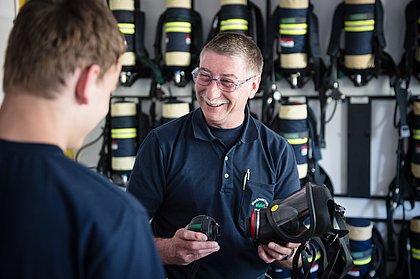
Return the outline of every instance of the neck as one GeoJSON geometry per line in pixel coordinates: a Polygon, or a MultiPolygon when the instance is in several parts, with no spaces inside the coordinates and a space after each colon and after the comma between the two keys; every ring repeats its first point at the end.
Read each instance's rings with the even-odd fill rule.
{"type": "Polygon", "coordinates": [[[0,138],[12,141],[23,142],[44,143],[56,145],[63,149],[67,148],[67,144],[65,139],[60,137],[60,130],[64,128],[60,126],[63,120],[62,113],[58,113],[62,110],[55,100],[49,100],[23,93],[14,94],[6,94],[0,109],[0,138]]]}

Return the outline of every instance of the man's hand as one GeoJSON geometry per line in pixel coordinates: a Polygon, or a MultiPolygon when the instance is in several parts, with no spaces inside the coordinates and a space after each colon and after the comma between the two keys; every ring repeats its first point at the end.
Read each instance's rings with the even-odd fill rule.
{"type": "MultiPolygon", "coordinates": [[[[284,246],[273,242],[271,242],[266,245],[262,245],[262,244],[258,246],[258,253],[261,259],[265,262],[269,264],[275,261],[279,261],[280,265],[286,268],[291,269],[293,266],[293,258],[295,254],[297,249],[301,245],[298,243],[288,243],[284,246]]],[[[299,258],[299,267],[301,261],[299,258]]]]}
{"type": "Polygon", "coordinates": [[[207,236],[202,233],[189,230],[185,228],[178,229],[172,238],[165,239],[161,238],[155,238],[155,242],[162,261],[165,264],[186,265],[192,262],[209,255],[221,249],[216,241],[207,241],[207,236]]]}

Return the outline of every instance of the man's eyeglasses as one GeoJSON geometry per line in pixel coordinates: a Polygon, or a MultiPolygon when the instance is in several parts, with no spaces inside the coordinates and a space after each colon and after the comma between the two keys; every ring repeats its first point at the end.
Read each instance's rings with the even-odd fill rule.
{"type": "Polygon", "coordinates": [[[193,77],[194,82],[201,86],[208,86],[213,82],[211,81],[215,80],[219,89],[225,92],[232,92],[234,91],[242,85],[252,79],[252,78],[256,76],[254,75],[244,80],[233,80],[228,78],[222,77],[214,77],[209,73],[199,68],[195,68],[191,73],[193,77]]]}

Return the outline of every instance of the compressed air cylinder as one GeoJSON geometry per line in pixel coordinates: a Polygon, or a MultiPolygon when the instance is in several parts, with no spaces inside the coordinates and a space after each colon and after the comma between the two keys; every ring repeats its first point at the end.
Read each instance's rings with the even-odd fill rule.
{"type": "Polygon", "coordinates": [[[191,38],[192,31],[191,0],[166,0],[166,20],[164,24],[164,29],[166,36],[165,42],[166,44],[166,50],[164,56],[165,65],[173,72],[175,83],[178,84],[185,78],[185,72],[191,64],[191,44],[192,36],[191,38]]]}
{"type": "Polygon", "coordinates": [[[112,172],[111,177],[114,182],[119,185],[125,186],[128,181],[131,171],[133,167],[138,146],[137,133],[138,122],[137,119],[137,104],[133,102],[116,102],[111,105],[110,113],[111,117],[111,168],[112,172]]]}
{"type": "Polygon", "coordinates": [[[420,216],[419,216],[412,218],[410,221],[410,232],[411,260],[412,278],[420,278],[420,216]]]}
{"type": "Polygon", "coordinates": [[[279,0],[279,10],[277,22],[278,24],[277,44],[278,48],[277,52],[280,53],[280,66],[285,74],[292,75],[297,74],[307,67],[308,63],[307,53],[308,15],[309,0],[279,0]]]}
{"type": "Polygon", "coordinates": [[[248,35],[249,25],[249,18],[247,5],[247,0],[220,0],[221,10],[220,8],[219,19],[220,23],[219,28],[219,32],[234,32],[243,34],[248,35]]]}
{"type": "Polygon", "coordinates": [[[373,68],[375,64],[373,52],[373,44],[374,38],[373,38],[375,26],[375,0],[345,0],[345,12],[344,14],[345,18],[344,22],[345,40],[344,64],[347,69],[362,70],[373,68]]]}
{"type": "Polygon", "coordinates": [[[371,265],[372,257],[372,249],[373,245],[372,238],[372,232],[373,224],[370,220],[366,219],[358,218],[348,218],[346,221],[349,232],[349,237],[350,249],[353,260],[354,266],[348,273],[345,278],[365,278],[366,273],[369,271],[371,265]]]}
{"type": "Polygon", "coordinates": [[[161,124],[163,124],[180,117],[190,112],[190,104],[186,102],[183,102],[174,98],[173,98],[162,104],[162,115],[161,124]]]}
{"type": "Polygon", "coordinates": [[[281,105],[279,112],[278,117],[273,124],[272,128],[287,140],[291,145],[294,151],[296,157],[299,176],[300,180],[306,177],[308,169],[308,145],[309,129],[307,121],[307,105],[299,103],[285,103],[281,105]]]}
{"type": "Polygon", "coordinates": [[[136,4],[135,0],[109,0],[109,6],[118,22],[119,29],[124,35],[127,45],[127,49],[121,58],[122,68],[120,76],[120,83],[125,86],[130,86],[135,80],[139,73],[139,69],[137,66],[137,56],[145,56],[147,55],[144,50],[144,26],[137,26],[140,25],[144,25],[144,14],[136,9],[136,4]],[[143,32],[139,32],[139,30],[143,30],[143,32]]]}
{"type": "Polygon", "coordinates": [[[415,178],[420,179],[420,100],[417,100],[413,102],[413,118],[411,135],[412,137],[412,142],[411,159],[412,157],[411,164],[411,172],[415,178]]]}

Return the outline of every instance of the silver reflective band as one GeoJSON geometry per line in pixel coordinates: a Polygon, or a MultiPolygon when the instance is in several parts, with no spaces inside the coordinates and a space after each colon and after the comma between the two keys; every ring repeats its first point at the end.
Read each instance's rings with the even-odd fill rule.
{"type": "Polygon", "coordinates": [[[250,80],[256,76],[254,75],[244,80],[233,80],[226,78],[224,78],[219,76],[214,78],[211,74],[206,71],[203,72],[203,70],[197,67],[191,73],[193,77],[194,82],[202,86],[209,86],[212,82],[214,79],[219,89],[225,92],[233,92],[237,89],[242,85],[250,80]]]}

